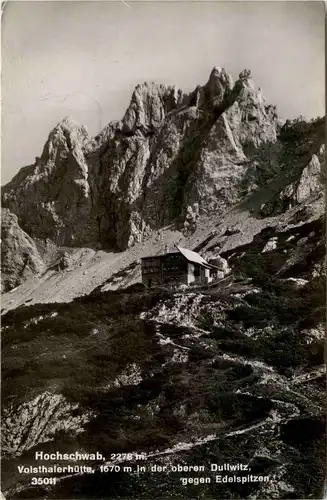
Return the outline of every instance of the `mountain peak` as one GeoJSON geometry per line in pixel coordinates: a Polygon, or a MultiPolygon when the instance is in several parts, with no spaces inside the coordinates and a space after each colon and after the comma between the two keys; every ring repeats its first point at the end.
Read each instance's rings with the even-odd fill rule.
{"type": "Polygon", "coordinates": [[[71,116],[67,116],[60,120],[50,133],[49,135],[52,135],[53,133],[64,132],[71,134],[72,133],[82,134],[83,136],[88,137],[88,133],[86,128],[84,125],[80,124],[71,116]]]}
{"type": "Polygon", "coordinates": [[[173,86],[158,84],[154,82],[145,82],[136,86],[132,95],[130,104],[126,111],[122,121],[123,125],[123,131],[128,134],[133,134],[138,130],[146,134],[151,133],[159,127],[169,112],[179,107],[183,101],[184,95],[182,91],[173,86]]]}
{"type": "Polygon", "coordinates": [[[251,70],[247,69],[243,69],[239,74],[239,79],[243,81],[246,81],[252,79],[252,75],[251,70]]]}
{"type": "Polygon", "coordinates": [[[69,115],[65,117],[56,125],[61,127],[71,129],[79,128],[82,126],[71,116],[69,115]]]}
{"type": "Polygon", "coordinates": [[[75,119],[70,116],[66,116],[53,128],[49,135],[42,154],[42,161],[47,161],[52,151],[63,148],[68,150],[77,149],[79,150],[87,146],[91,143],[91,139],[85,127],[76,122],[75,119]]]}

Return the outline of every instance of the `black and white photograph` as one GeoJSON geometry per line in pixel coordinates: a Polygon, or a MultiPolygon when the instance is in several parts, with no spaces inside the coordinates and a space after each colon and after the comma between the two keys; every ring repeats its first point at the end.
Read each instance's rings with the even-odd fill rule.
{"type": "Polygon", "coordinates": [[[1,485],[2,500],[238,500],[327,499],[326,462],[326,373],[324,353],[326,328],[325,1],[137,1],[10,1],[2,2],[1,169],[1,485]]]}

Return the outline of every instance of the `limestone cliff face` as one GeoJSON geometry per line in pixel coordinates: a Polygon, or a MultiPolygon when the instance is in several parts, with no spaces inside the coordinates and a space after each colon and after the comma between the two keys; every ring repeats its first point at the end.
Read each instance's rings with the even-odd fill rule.
{"type": "Polygon", "coordinates": [[[185,221],[188,207],[194,208],[195,203],[200,213],[215,210],[217,215],[228,208],[239,199],[239,182],[246,170],[247,160],[243,147],[250,144],[255,148],[265,141],[276,141],[277,118],[274,108],[266,106],[260,90],[255,90],[249,71],[243,71],[235,84],[224,69],[214,68],[206,84],[187,96],[180,91],[170,87],[142,85],[136,89],[119,131],[100,160],[102,168],[96,182],[101,183],[99,207],[103,207],[99,222],[102,232],[111,241],[115,235],[118,247],[124,248],[138,241],[152,229],[177,221],[181,224],[185,221]]]}
{"type": "Polygon", "coordinates": [[[148,134],[155,131],[162,123],[169,112],[179,107],[183,103],[184,97],[183,92],[175,87],[159,85],[153,82],[151,84],[145,83],[136,87],[133,93],[131,101],[123,119],[123,132],[134,134],[137,130],[144,134],[148,134]]]}
{"type": "Polygon", "coordinates": [[[174,87],[145,83],[136,87],[122,121],[110,123],[95,139],[88,137],[86,130],[67,118],[50,133],[42,155],[33,165],[22,169],[3,191],[3,204],[18,216],[19,224],[30,236],[44,239],[49,238],[58,245],[75,246],[97,244],[122,250],[141,240],[153,230],[174,223],[188,230],[198,216],[214,213],[219,216],[242,198],[249,183],[249,169],[253,168],[257,151],[267,144],[272,145],[276,143],[280,128],[275,107],[266,104],[260,89],[256,89],[249,70],[243,70],[235,84],[226,70],[216,67],[212,71],[206,84],[198,87],[189,95],[174,87]]]}
{"type": "Polygon", "coordinates": [[[84,127],[80,127],[69,118],[65,118],[49,135],[40,158],[36,158],[34,165],[23,168],[4,189],[3,198],[4,206],[9,207],[18,217],[20,225],[32,237],[44,239],[49,238],[60,245],[67,245],[84,244],[96,238],[95,225],[90,215],[92,211],[92,204],[88,178],[88,166],[85,159],[85,153],[90,146],[91,142],[84,127]]]}
{"type": "Polygon", "coordinates": [[[1,292],[3,293],[19,285],[28,277],[36,275],[42,271],[44,266],[42,259],[33,240],[19,227],[18,223],[17,216],[13,214],[7,209],[2,209],[1,218],[1,237],[2,241],[1,256],[1,292]]]}
{"type": "MultiPolygon", "coordinates": [[[[308,207],[313,199],[324,195],[325,184],[326,180],[325,163],[325,124],[324,119],[320,118],[312,121],[309,125],[305,121],[297,120],[285,124],[280,133],[279,150],[275,156],[274,177],[279,178],[280,182],[275,183],[277,189],[275,194],[268,202],[264,203],[261,210],[263,215],[278,215],[299,204],[306,203],[308,207]]],[[[270,170],[265,163],[266,170],[270,170]]]]}

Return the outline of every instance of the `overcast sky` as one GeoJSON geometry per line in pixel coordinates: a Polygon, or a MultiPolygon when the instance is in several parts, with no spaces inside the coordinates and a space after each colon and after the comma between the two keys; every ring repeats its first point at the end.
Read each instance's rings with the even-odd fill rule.
{"type": "Polygon", "coordinates": [[[324,8],[322,2],[205,2],[201,1],[141,2],[126,0],[130,7],[121,2],[39,2],[8,2],[2,21],[2,183],[9,181],[22,166],[32,163],[41,152],[50,130],[65,116],[70,115],[87,128],[90,134],[94,135],[111,120],[120,119],[128,105],[134,86],[147,80],[176,85],[188,91],[206,82],[213,66],[225,67],[235,79],[242,69],[249,68],[256,84],[261,87],[268,102],[276,105],[282,118],[292,118],[301,114],[309,118],[324,114],[324,8]]]}

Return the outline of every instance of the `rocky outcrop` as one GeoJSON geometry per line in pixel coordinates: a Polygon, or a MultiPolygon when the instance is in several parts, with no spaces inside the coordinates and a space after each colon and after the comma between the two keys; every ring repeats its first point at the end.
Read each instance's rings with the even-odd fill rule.
{"type": "Polygon", "coordinates": [[[78,404],[70,404],[62,395],[45,392],[35,397],[33,400],[22,404],[17,407],[12,406],[4,410],[2,418],[2,432],[1,439],[2,457],[6,458],[18,456],[38,444],[54,440],[56,432],[63,431],[75,436],[83,431],[83,426],[91,419],[92,412],[84,413],[78,410],[78,404]]]}
{"type": "Polygon", "coordinates": [[[35,243],[30,236],[23,231],[19,226],[17,216],[13,214],[7,209],[2,209],[1,216],[1,289],[3,293],[19,285],[29,277],[37,275],[44,269],[44,264],[35,243]]]}
{"type": "Polygon", "coordinates": [[[189,227],[189,207],[197,206],[200,214],[215,210],[218,216],[240,198],[239,183],[247,168],[246,148],[257,147],[264,142],[276,140],[277,120],[275,108],[266,105],[260,89],[256,90],[248,69],[241,72],[235,84],[226,70],[215,67],[205,85],[199,86],[189,95],[174,87],[145,83],[136,87],[129,106],[121,122],[111,122],[94,140],[88,136],[86,130],[66,117],[50,134],[41,156],[34,164],[21,170],[3,190],[3,204],[18,216],[19,224],[30,236],[42,239],[49,238],[59,245],[76,246],[100,243],[109,247],[127,248],[148,235],[150,231],[171,223],[186,224],[186,230],[194,230],[197,225],[189,227]]]}
{"type": "Polygon", "coordinates": [[[289,122],[283,127],[280,137],[280,146],[278,152],[273,159],[274,166],[271,178],[267,179],[269,188],[269,182],[277,179],[278,181],[272,190],[273,195],[269,200],[262,204],[261,213],[265,216],[278,215],[295,206],[305,202],[310,203],[315,198],[324,195],[326,175],[325,170],[325,124],[324,119],[318,119],[308,123],[297,119],[293,122],[289,122]]]}
{"type": "Polygon", "coordinates": [[[113,382],[106,385],[104,389],[108,389],[113,387],[117,387],[130,386],[137,385],[142,382],[141,371],[140,367],[139,367],[134,363],[127,366],[125,369],[113,382]]]}
{"type": "Polygon", "coordinates": [[[43,240],[49,238],[59,245],[81,245],[97,239],[97,230],[96,221],[92,219],[92,201],[88,178],[89,174],[85,154],[91,146],[91,142],[84,127],[80,127],[69,118],[64,118],[49,135],[40,158],[37,158],[34,164],[21,170],[3,190],[3,205],[10,208],[18,217],[20,226],[33,238],[39,238],[43,240]]]}
{"type": "Polygon", "coordinates": [[[231,272],[231,269],[228,264],[227,260],[223,258],[219,255],[215,255],[217,256],[212,256],[210,260],[209,259],[209,263],[217,267],[218,269],[219,277],[223,278],[231,272]]]}
{"type": "Polygon", "coordinates": [[[157,85],[154,81],[150,84],[146,82],[136,87],[133,93],[130,104],[122,121],[123,127],[123,132],[127,134],[134,134],[138,131],[143,135],[154,133],[157,128],[159,128],[169,112],[181,106],[185,98],[181,90],[171,86],[157,85]]]}
{"type": "Polygon", "coordinates": [[[276,125],[271,116],[266,115],[262,99],[254,88],[248,72],[242,72],[234,86],[232,80],[225,70],[214,68],[206,85],[197,89],[190,97],[189,105],[171,114],[163,124],[153,142],[151,154],[152,167],[148,177],[140,212],[145,221],[152,227],[159,227],[178,219],[189,224],[190,209],[201,214],[215,210],[217,216],[238,200],[239,194],[238,184],[246,169],[246,157],[242,147],[248,142],[259,143],[263,140],[276,140],[276,125]],[[253,124],[249,125],[248,114],[250,110],[257,114],[253,124]]]}

